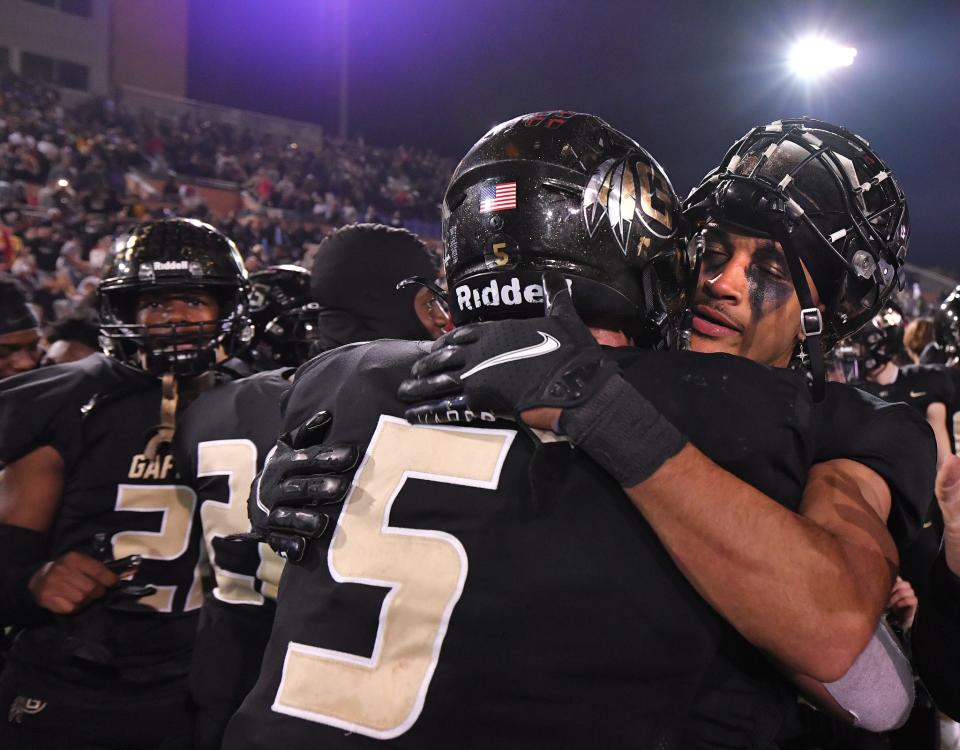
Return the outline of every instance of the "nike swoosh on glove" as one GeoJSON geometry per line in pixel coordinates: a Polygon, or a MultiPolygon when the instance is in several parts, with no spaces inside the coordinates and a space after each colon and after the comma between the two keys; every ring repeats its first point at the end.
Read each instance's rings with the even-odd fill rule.
{"type": "Polygon", "coordinates": [[[568,286],[558,271],[548,271],[543,276],[547,315],[543,318],[483,322],[459,328],[437,340],[429,353],[415,363],[408,378],[399,386],[398,399],[415,404],[404,413],[410,423],[431,424],[491,420],[497,417],[518,418],[519,412],[536,407],[570,408],[586,402],[617,372],[616,366],[604,357],[602,349],[576,313],[568,286]]]}
{"type": "Polygon", "coordinates": [[[358,464],[359,448],[351,444],[321,444],[333,419],[328,411],[320,411],[295,429],[283,434],[268,456],[263,469],[254,482],[249,509],[251,523],[256,537],[265,542],[277,553],[291,562],[300,562],[306,552],[308,540],[322,537],[331,519],[321,508],[341,501],[349,489],[352,479],[351,471],[358,464]]]}

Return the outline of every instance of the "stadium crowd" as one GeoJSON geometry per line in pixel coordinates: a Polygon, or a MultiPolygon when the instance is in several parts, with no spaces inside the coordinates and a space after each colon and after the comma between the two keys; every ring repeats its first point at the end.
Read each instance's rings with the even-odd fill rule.
{"type": "Polygon", "coordinates": [[[321,138],[321,145],[310,149],[289,141],[191,117],[165,118],[150,111],[128,112],[115,99],[91,98],[71,107],[64,104],[56,88],[24,79],[11,71],[0,72],[0,273],[12,273],[36,299],[44,322],[54,322],[88,298],[113,237],[137,222],[172,215],[215,220],[239,245],[250,270],[281,263],[309,263],[318,243],[336,227],[357,222],[374,222],[403,227],[409,220],[436,224],[440,199],[453,162],[428,152],[405,148],[388,149],[365,145],[362,139],[321,138]],[[207,177],[248,197],[244,209],[213,218],[194,182],[207,177]],[[131,174],[156,178],[160,183],[156,189],[131,189],[131,174]]]}
{"type": "Polygon", "coordinates": [[[0,746],[81,748],[352,747],[375,737],[403,747],[580,747],[636,740],[642,748],[956,748],[960,679],[950,630],[960,619],[952,598],[960,588],[960,463],[954,459],[960,411],[960,292],[932,303],[914,285],[898,290],[909,232],[904,196],[864,141],[824,122],[785,121],[752,130],[726,162],[681,205],[658,166],[636,143],[593,116],[558,111],[520,117],[487,134],[458,166],[433,154],[328,138],[312,147],[186,117],[175,121],[104,98],[65,107],[56,90],[4,72],[0,83],[0,460],[6,463],[0,517],[0,623],[11,637],[0,687],[0,746]],[[491,518],[459,518],[463,547],[436,533],[429,489],[440,481],[478,508],[487,493],[507,498],[491,518]],[[381,629],[410,625],[419,635],[403,645],[354,625],[377,608],[338,589],[344,581],[390,588],[394,579],[410,587],[384,599],[381,629]],[[195,179],[221,182],[244,196],[244,209],[217,217],[203,201],[195,179]],[[401,458],[419,462],[400,515],[403,534],[389,534],[394,488],[376,472],[408,471],[401,458]],[[436,252],[404,225],[436,221],[446,199],[445,294],[436,252]],[[771,215],[730,187],[740,186],[825,210],[771,215]],[[872,191],[822,180],[832,150],[845,155],[872,191]],[[475,587],[505,558],[517,566],[488,589],[464,589],[466,546],[475,587]],[[567,158],[585,132],[603,147],[590,169],[567,158]],[[130,516],[164,511],[161,536],[183,534],[166,548],[130,516]],[[825,244],[852,233],[859,226],[843,266],[822,261],[825,244]],[[545,240],[534,254],[499,232],[507,220],[516,235],[545,240]],[[516,184],[545,199],[517,213],[516,184]],[[700,511],[704,487],[721,488],[724,502],[700,511]],[[368,508],[349,507],[351,481],[369,494],[368,508]],[[586,720],[568,705],[585,681],[586,720]],[[145,500],[176,477],[172,500],[145,500]],[[610,643],[582,633],[584,612],[610,643]],[[768,181],[755,175],[781,147],[768,181]],[[426,573],[451,590],[434,599],[426,573]],[[388,556],[357,545],[396,544],[388,556]],[[406,677],[382,677],[377,658],[406,677]],[[615,178],[637,195],[609,188],[615,178]]]}

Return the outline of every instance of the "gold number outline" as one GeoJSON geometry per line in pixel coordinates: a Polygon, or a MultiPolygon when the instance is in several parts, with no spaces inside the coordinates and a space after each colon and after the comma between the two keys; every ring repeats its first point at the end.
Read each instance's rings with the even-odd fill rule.
{"type": "Polygon", "coordinates": [[[199,442],[197,446],[197,477],[227,476],[228,498],[226,502],[210,497],[200,498],[200,517],[204,543],[208,557],[213,567],[216,585],[212,592],[214,597],[227,604],[263,606],[266,598],[275,600],[277,584],[284,561],[265,544],[261,543],[257,545],[260,562],[255,575],[245,575],[226,570],[216,564],[212,539],[250,531],[247,506],[251,485],[257,474],[258,447],[248,439],[225,439],[199,442]],[[249,461],[240,466],[231,458],[224,460],[224,452],[232,449],[245,450],[249,461]],[[231,524],[238,513],[242,514],[243,525],[231,524]],[[261,590],[257,591],[254,584],[256,580],[261,580],[261,590]],[[228,528],[218,529],[225,522],[228,528]]]}
{"type": "MultiPolygon", "coordinates": [[[[499,484],[500,474],[517,431],[447,426],[410,425],[403,419],[381,415],[365,455],[357,470],[351,489],[346,497],[328,548],[327,561],[331,577],[338,583],[358,583],[389,589],[381,606],[374,645],[370,657],[288,641],[280,683],[271,709],[276,712],[354,732],[378,739],[391,739],[409,730],[420,716],[436,668],[451,616],[462,594],[468,571],[468,558],[460,540],[448,532],[390,526],[389,519],[393,504],[401,493],[408,479],[421,479],[449,484],[495,490],[499,484]],[[383,661],[391,614],[395,615],[394,620],[402,618],[391,606],[406,581],[394,581],[362,576],[349,576],[337,571],[335,557],[344,544],[341,538],[343,525],[359,495],[368,466],[375,466],[380,462],[372,458],[380,445],[381,434],[392,425],[411,435],[424,431],[433,431],[482,436],[486,440],[499,438],[496,460],[489,473],[491,478],[483,480],[442,473],[403,470],[385,501],[376,532],[379,536],[416,537],[444,542],[454,550],[460,562],[456,583],[436,624],[435,636],[429,646],[429,659],[415,694],[409,701],[409,709],[402,720],[394,721],[393,726],[377,727],[295,705],[289,699],[305,700],[300,696],[303,687],[297,687],[297,696],[288,687],[290,669],[298,662],[301,673],[310,667],[302,662],[326,661],[327,672],[342,666],[346,672],[353,667],[362,667],[371,675],[391,663],[383,661]]],[[[309,683],[314,694],[309,700],[323,702],[322,691],[336,691],[336,687],[322,680],[310,679],[309,683]]],[[[372,703],[355,694],[344,694],[348,704],[360,709],[347,712],[363,713],[372,703]]],[[[433,458],[448,464],[454,463],[455,456],[448,452],[433,458]]],[[[354,514],[354,518],[370,517],[369,513],[364,515],[354,514]]]]}
{"type": "MultiPolygon", "coordinates": [[[[114,509],[118,512],[161,513],[160,531],[126,529],[113,534],[111,541],[114,555],[118,558],[136,554],[145,559],[161,561],[175,561],[188,552],[196,512],[197,496],[192,488],[182,485],[146,485],[119,483],[114,509]],[[150,539],[162,544],[169,536],[183,534],[180,547],[165,554],[157,553],[150,539]],[[176,506],[183,498],[186,509],[185,528],[180,530],[176,515],[176,506]],[[172,502],[159,501],[154,504],[145,504],[137,498],[163,498],[172,496],[172,502]],[[176,523],[175,527],[171,525],[171,519],[176,523]]],[[[173,603],[178,586],[149,584],[157,589],[156,593],[140,598],[138,604],[147,605],[159,612],[168,613],[173,611],[173,603]]],[[[195,567],[193,577],[184,606],[184,611],[196,610],[202,603],[202,598],[195,593],[199,591],[202,566],[198,563],[195,567]]]]}

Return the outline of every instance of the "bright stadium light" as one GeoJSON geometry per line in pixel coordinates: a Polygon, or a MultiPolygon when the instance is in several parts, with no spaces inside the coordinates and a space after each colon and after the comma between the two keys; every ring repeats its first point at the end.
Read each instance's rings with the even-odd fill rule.
{"type": "Polygon", "coordinates": [[[797,76],[804,79],[816,79],[832,69],[851,66],[857,54],[856,48],[845,46],[819,36],[810,36],[797,41],[790,50],[788,58],[788,64],[793,73],[797,76]]]}

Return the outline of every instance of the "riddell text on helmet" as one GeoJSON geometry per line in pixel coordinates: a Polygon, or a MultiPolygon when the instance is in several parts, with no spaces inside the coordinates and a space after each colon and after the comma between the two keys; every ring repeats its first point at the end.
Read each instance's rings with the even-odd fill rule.
{"type": "MultiPolygon", "coordinates": [[[[473,288],[465,284],[461,284],[455,288],[455,296],[457,305],[460,310],[473,310],[485,307],[493,307],[503,305],[539,304],[544,302],[543,284],[537,283],[521,286],[520,278],[514,277],[505,283],[501,283],[494,279],[484,286],[479,288],[473,288]]],[[[570,279],[565,280],[572,293],[572,283],[570,279]]]]}

